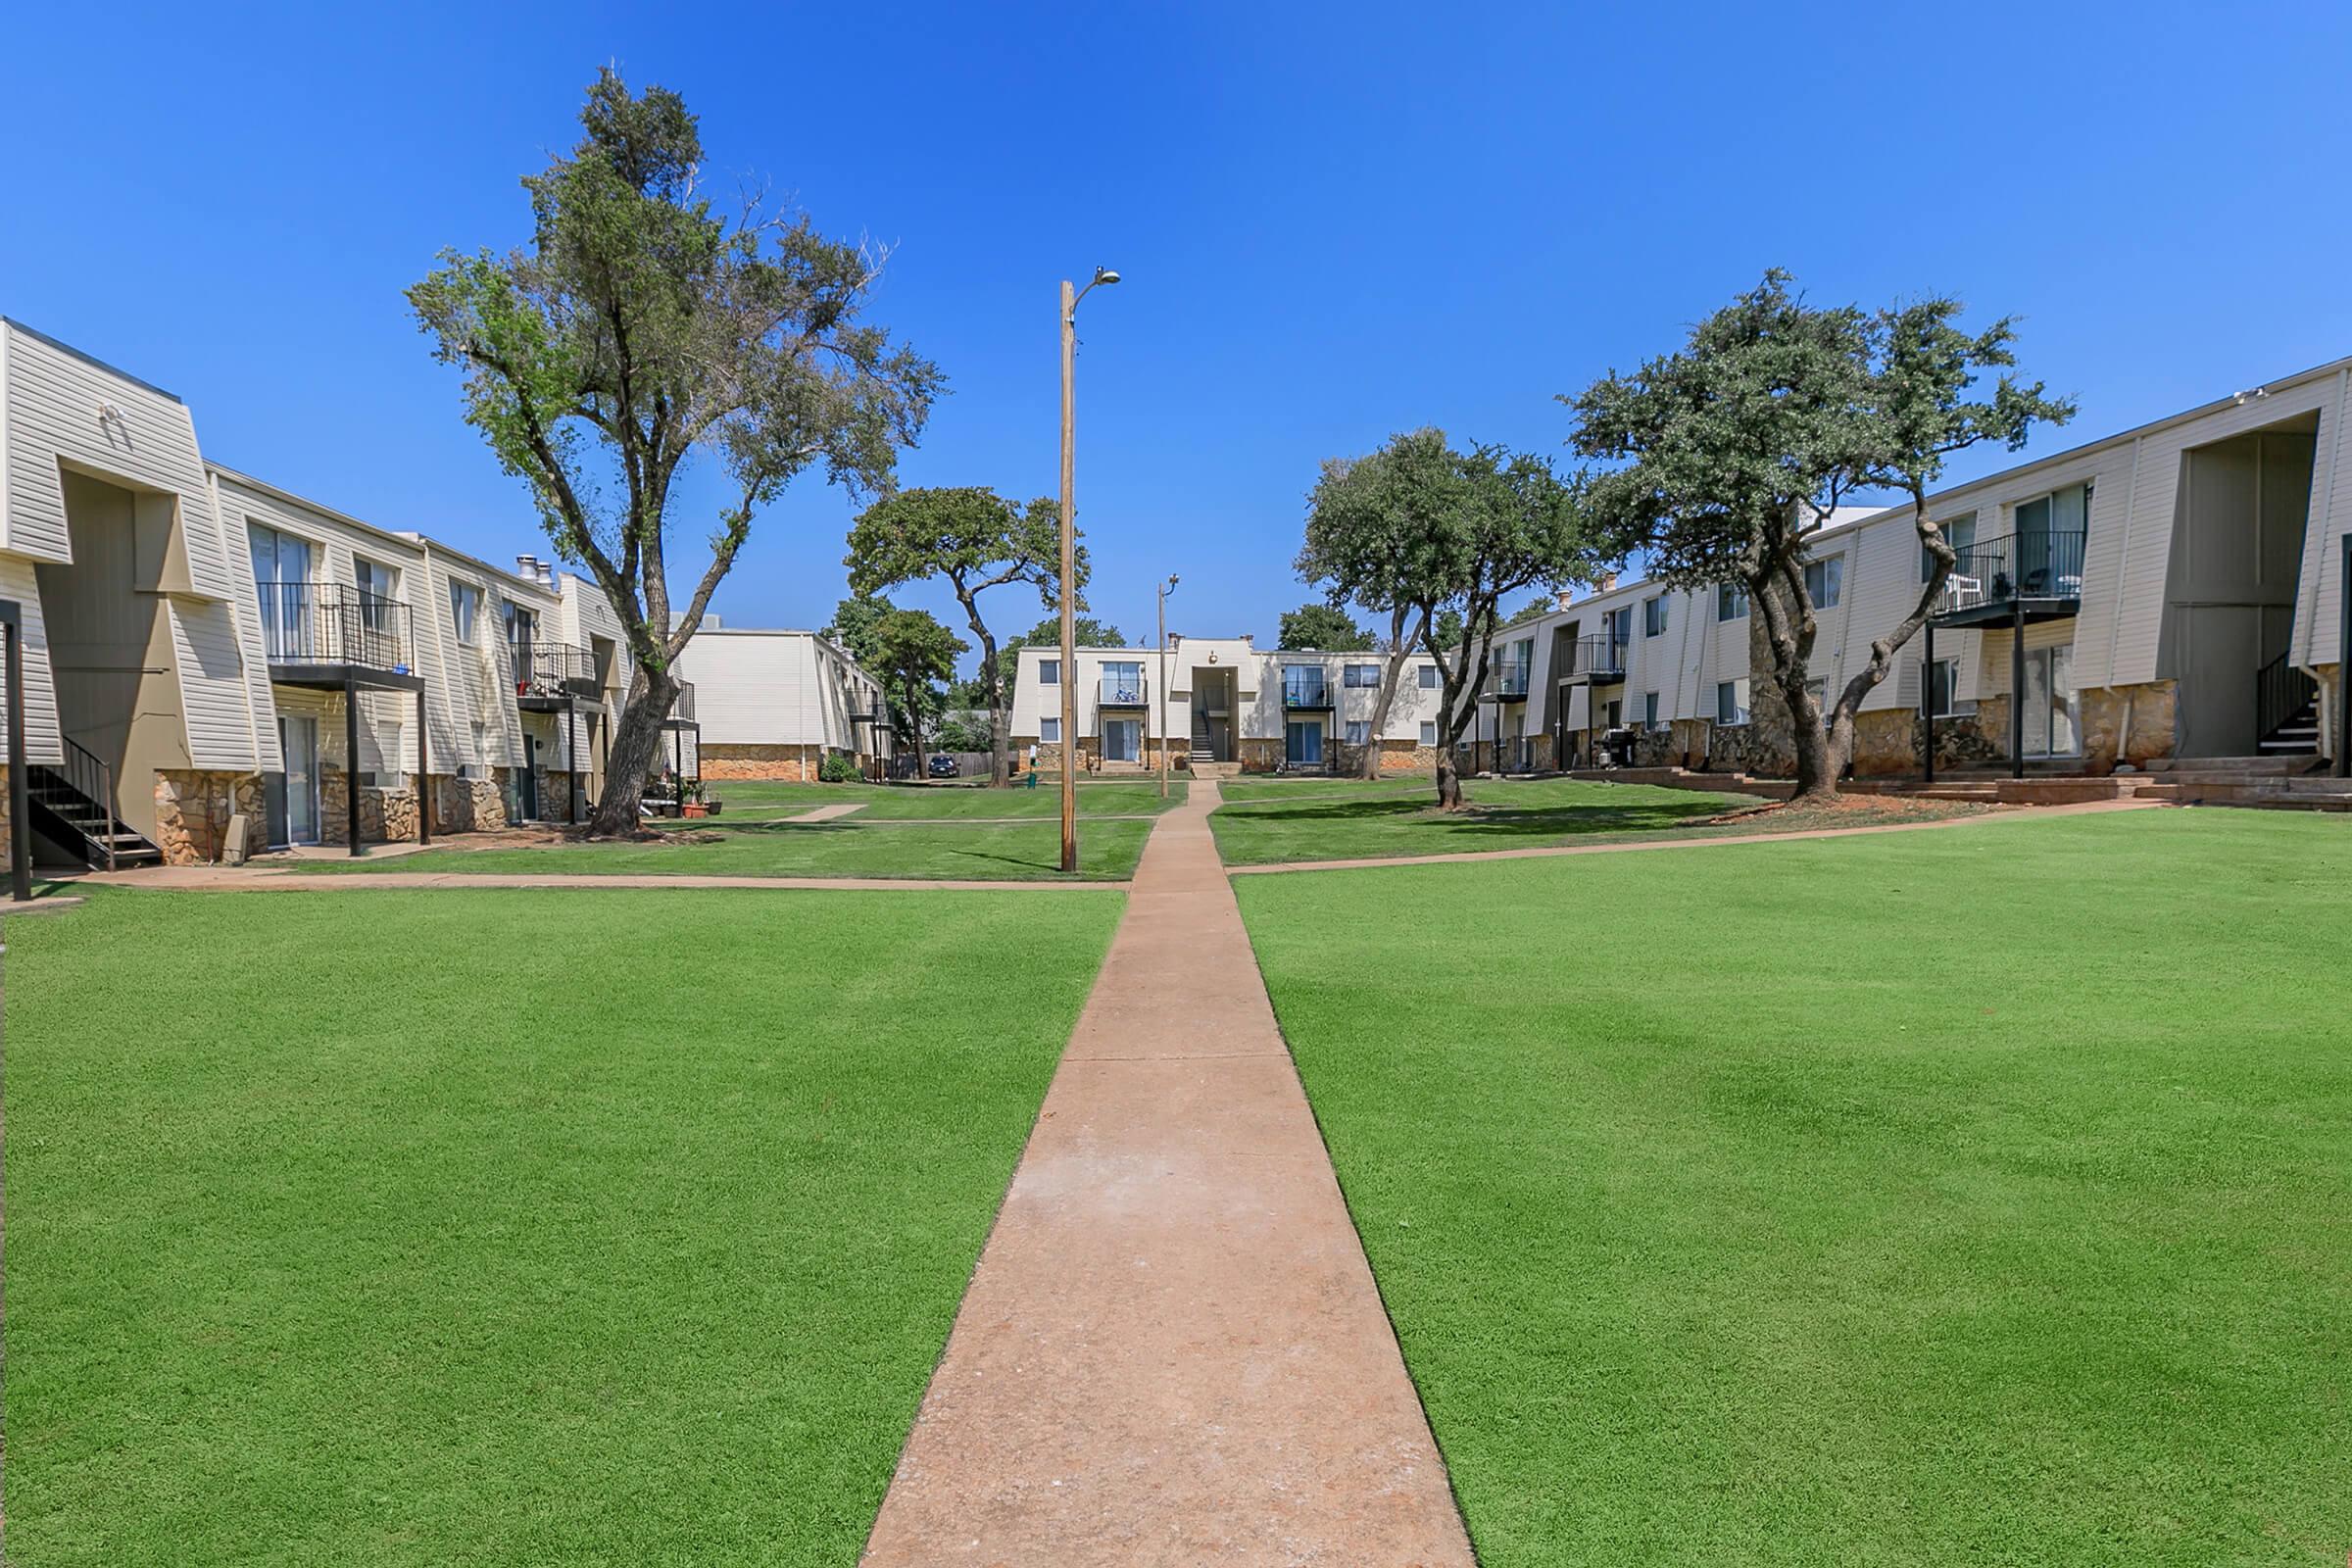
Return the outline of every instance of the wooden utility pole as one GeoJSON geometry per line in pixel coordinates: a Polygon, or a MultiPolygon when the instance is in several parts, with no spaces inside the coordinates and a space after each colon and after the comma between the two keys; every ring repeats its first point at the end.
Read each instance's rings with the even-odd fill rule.
{"type": "Polygon", "coordinates": [[[1061,834],[1060,870],[1074,874],[1078,867],[1075,821],[1075,735],[1074,598],[1074,314],[1076,299],[1071,281],[1063,279],[1059,291],[1059,324],[1061,363],[1059,586],[1060,608],[1060,687],[1061,834]]]}
{"type": "Polygon", "coordinates": [[[1159,587],[1157,596],[1158,615],[1158,694],[1159,796],[1164,800],[1168,795],[1167,653],[1167,638],[1165,620],[1165,599],[1177,586],[1178,576],[1174,573],[1159,587]]]}

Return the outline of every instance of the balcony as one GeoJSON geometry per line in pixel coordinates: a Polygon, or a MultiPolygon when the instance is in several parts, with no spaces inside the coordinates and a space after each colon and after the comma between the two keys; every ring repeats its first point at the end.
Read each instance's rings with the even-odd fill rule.
{"type": "Polygon", "coordinates": [[[1493,674],[1488,697],[1500,702],[1524,701],[1528,695],[1530,683],[1530,665],[1514,662],[1497,665],[1493,674]]]}
{"type": "Polygon", "coordinates": [[[1100,708],[1145,708],[1149,705],[1148,682],[1139,674],[1105,672],[1100,678],[1098,700],[1100,708]]]}
{"type": "Polygon", "coordinates": [[[2085,534],[2082,529],[2010,535],[1962,547],[1932,619],[1939,627],[2051,619],[2078,614],[2082,596],[2085,534]]]}
{"type": "Polygon", "coordinates": [[[1599,636],[1590,636],[1581,639],[1571,647],[1568,667],[1561,678],[1568,680],[1586,680],[1595,685],[1618,683],[1625,679],[1625,642],[1599,636]]]}
{"type": "Polygon", "coordinates": [[[682,680],[668,716],[664,721],[664,727],[674,730],[699,730],[696,709],[696,691],[694,682],[682,680]]]}
{"type": "Polygon", "coordinates": [[[514,667],[518,706],[527,710],[550,710],[562,709],[571,700],[597,698],[599,690],[594,662],[588,650],[572,645],[532,642],[510,644],[514,667]]]}
{"type": "Polygon", "coordinates": [[[1333,710],[1336,706],[1336,688],[1325,671],[1319,668],[1298,667],[1285,667],[1283,674],[1283,707],[1290,710],[1333,710]]]}
{"type": "Polygon", "coordinates": [[[421,691],[422,682],[414,670],[410,606],[337,585],[303,582],[256,582],[262,633],[272,682],[335,690],[360,685],[421,691]]]}

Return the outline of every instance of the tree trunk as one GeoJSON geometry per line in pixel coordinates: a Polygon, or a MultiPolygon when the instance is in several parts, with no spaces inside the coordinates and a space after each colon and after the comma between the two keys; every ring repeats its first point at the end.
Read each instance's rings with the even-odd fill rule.
{"type": "Polygon", "coordinates": [[[1892,672],[1894,656],[1931,617],[1957,563],[1956,553],[1942,535],[1940,526],[1930,519],[1924,485],[1912,486],[1915,531],[1934,565],[1910,614],[1890,633],[1872,642],[1867,664],[1850,679],[1838,699],[1829,724],[1828,761],[1833,777],[1841,774],[1852,754],[1854,726],[1862,701],[1892,672]]]}
{"type": "Polygon", "coordinates": [[[1436,778],[1438,805],[1440,809],[1449,811],[1461,809],[1464,804],[1458,772],[1455,765],[1453,749],[1450,743],[1441,744],[1436,760],[1436,778]]]}
{"type": "Polygon", "coordinates": [[[1386,662],[1368,732],[1368,744],[1359,764],[1359,774],[1364,780],[1377,781],[1380,776],[1382,738],[1413,641],[1403,633],[1408,613],[1402,610],[1392,611],[1391,652],[1386,662]]]}
{"type": "MultiPolygon", "coordinates": [[[[613,734],[607,760],[606,787],[588,825],[592,837],[627,837],[639,831],[639,811],[646,782],[660,762],[664,723],[679,692],[679,684],[665,673],[650,674],[640,665],[631,695],[613,734]]],[[[571,758],[576,771],[580,759],[571,758]]]]}
{"type": "Polygon", "coordinates": [[[980,669],[992,720],[990,787],[1009,786],[1011,751],[1004,689],[996,642],[977,610],[976,592],[964,590],[959,577],[956,582],[956,593],[967,614],[967,621],[979,641],[981,653],[980,669]]]}

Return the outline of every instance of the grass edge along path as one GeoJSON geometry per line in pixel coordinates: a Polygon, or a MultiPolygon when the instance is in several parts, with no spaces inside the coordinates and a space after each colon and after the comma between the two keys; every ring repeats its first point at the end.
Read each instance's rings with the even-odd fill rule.
{"type": "Polygon", "coordinates": [[[1986,824],[1973,831],[1758,844],[1677,860],[1667,881],[1640,856],[1235,879],[1260,963],[1482,1555],[1491,1568],[1596,1563],[2315,1563],[2352,1549],[2352,1424],[2343,1421],[2352,1258],[2352,980],[2313,937],[2352,926],[2352,831],[2324,817],[2143,810],[1986,824]],[[1494,970],[1432,952],[1426,911],[1471,903],[1488,931],[1549,946],[1557,959],[1494,970]]]}
{"type": "Polygon", "coordinates": [[[65,915],[9,923],[8,1531],[12,1561],[118,1567],[485,1561],[846,1563],[855,1559],[1057,1056],[1105,953],[1124,899],[1035,900],[995,894],[386,892],[232,899],[103,892],[65,915]]]}

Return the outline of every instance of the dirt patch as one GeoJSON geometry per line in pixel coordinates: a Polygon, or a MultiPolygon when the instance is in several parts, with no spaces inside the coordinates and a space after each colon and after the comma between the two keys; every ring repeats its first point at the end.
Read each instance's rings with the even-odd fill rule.
{"type": "Polygon", "coordinates": [[[1841,795],[1827,801],[1763,802],[1703,819],[1699,826],[1736,825],[1761,831],[1795,831],[1847,828],[1893,823],[1931,821],[1984,814],[1999,808],[1968,802],[1875,795],[1841,795]]]}

